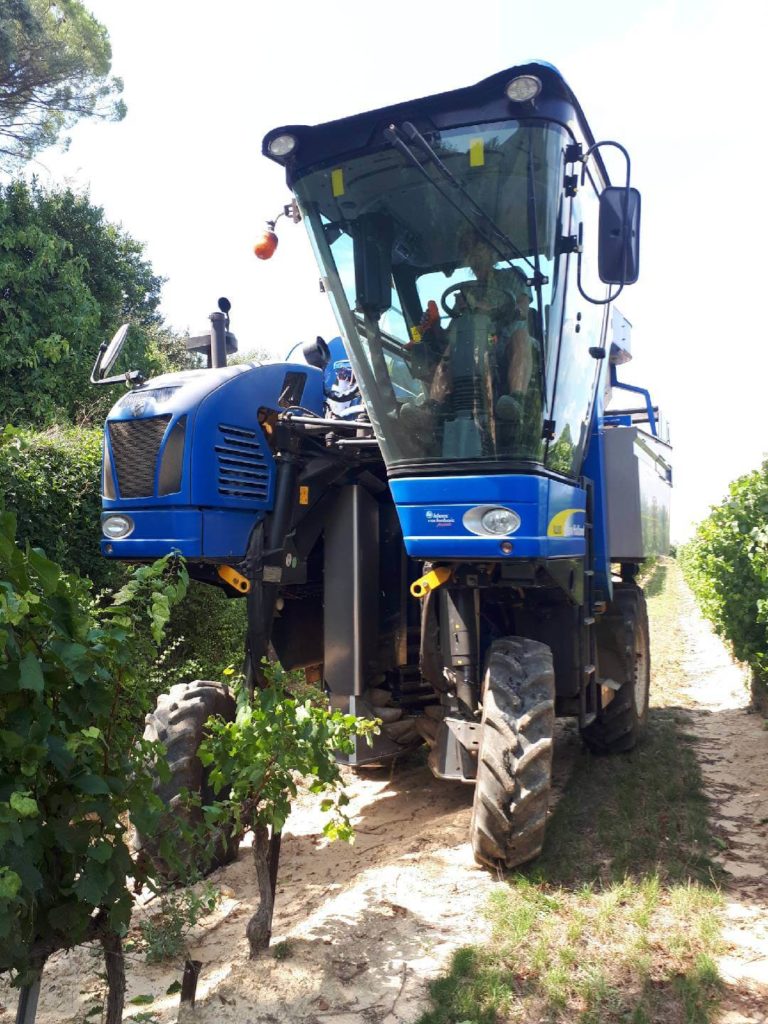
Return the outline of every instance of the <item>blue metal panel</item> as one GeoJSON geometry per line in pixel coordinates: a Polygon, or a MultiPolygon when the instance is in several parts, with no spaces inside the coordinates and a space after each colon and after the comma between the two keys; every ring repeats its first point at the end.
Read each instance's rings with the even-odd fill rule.
{"type": "Polygon", "coordinates": [[[127,559],[147,559],[161,557],[175,550],[193,560],[202,556],[202,510],[184,508],[147,510],[130,508],[127,502],[115,503],[111,505],[119,505],[121,514],[128,515],[133,519],[135,526],[132,534],[123,540],[109,540],[102,538],[100,543],[102,555],[110,558],[127,559]]]}
{"type": "Polygon", "coordinates": [[[593,487],[592,511],[593,525],[593,564],[590,568],[594,570],[594,596],[596,600],[610,601],[612,597],[612,587],[609,556],[608,527],[604,446],[603,438],[605,429],[604,420],[604,389],[605,365],[604,363],[598,384],[596,400],[593,407],[591,420],[589,445],[583,465],[583,475],[592,481],[593,487]]]}
{"type": "Polygon", "coordinates": [[[275,464],[258,420],[260,409],[280,410],[288,372],[305,376],[301,407],[323,414],[323,372],[303,364],[272,364],[264,366],[236,366],[163,375],[122,397],[111,412],[107,423],[134,422],[165,416],[170,417],[158,452],[142,452],[140,444],[131,451],[131,459],[153,459],[154,494],[139,498],[123,498],[120,494],[120,476],[108,429],[103,433],[114,471],[117,498],[102,498],[104,513],[119,512],[133,517],[134,529],[126,540],[101,540],[101,553],[109,558],[148,559],[178,551],[191,560],[221,559],[238,560],[244,557],[252,527],[272,505],[275,464]],[[182,417],[186,419],[180,489],[172,495],[157,496],[158,477],[165,447],[173,427],[182,417]]]}
{"type": "Polygon", "coordinates": [[[101,552],[105,557],[120,559],[154,559],[176,551],[192,561],[209,560],[222,560],[240,561],[245,555],[251,530],[265,513],[258,512],[226,510],[222,511],[183,508],[179,509],[135,510],[122,506],[120,514],[131,516],[135,524],[134,532],[124,540],[100,539],[101,552]]]}
{"type": "Polygon", "coordinates": [[[263,517],[264,513],[241,512],[230,510],[223,511],[203,510],[203,548],[202,552],[203,558],[210,559],[224,558],[238,561],[245,557],[249,537],[254,525],[263,517]]]}
{"type": "MultiPolygon", "coordinates": [[[[324,398],[321,371],[305,364],[285,363],[259,366],[247,364],[212,370],[198,370],[163,375],[124,396],[111,410],[107,422],[134,421],[164,415],[171,417],[157,461],[158,466],[170,431],[179,419],[186,416],[186,431],[181,490],[170,495],[121,499],[117,478],[117,499],[103,498],[103,509],[116,510],[127,508],[176,507],[185,505],[258,509],[270,507],[274,463],[258,421],[259,408],[280,409],[279,402],[287,372],[306,374],[306,381],[301,401],[303,407],[322,415],[324,398]],[[251,430],[256,434],[266,472],[268,496],[266,501],[222,493],[219,487],[216,445],[221,443],[220,424],[238,429],[251,430]],[[165,395],[161,403],[152,395],[165,395]]],[[[109,447],[113,470],[116,465],[107,429],[104,442],[109,447]]]]}
{"type": "Polygon", "coordinates": [[[306,377],[300,405],[322,415],[324,399],[321,371],[304,363],[230,366],[214,370],[197,370],[163,375],[122,397],[109,414],[108,422],[131,422],[169,415],[170,419],[157,453],[146,453],[153,462],[154,496],[121,498],[119,475],[107,428],[104,438],[115,476],[116,499],[102,498],[104,513],[118,512],[132,516],[135,526],[131,536],[123,540],[101,540],[102,553],[111,558],[152,559],[176,549],[192,560],[243,558],[252,526],[272,507],[275,471],[274,460],[258,420],[260,408],[280,410],[287,373],[297,373],[306,377]],[[173,427],[183,417],[187,418],[180,490],[168,495],[157,495],[158,475],[164,449],[173,427]]]}
{"type": "Polygon", "coordinates": [[[194,505],[218,508],[268,509],[272,508],[275,471],[274,461],[258,420],[258,414],[261,407],[279,409],[278,401],[283,390],[286,372],[304,373],[307,378],[301,401],[302,406],[320,414],[323,410],[322,371],[305,365],[285,363],[260,366],[228,382],[226,387],[215,390],[201,401],[195,417],[192,450],[190,502],[194,505]],[[255,436],[249,444],[251,462],[245,468],[261,480],[260,494],[238,494],[236,487],[225,487],[222,478],[222,449],[232,448],[233,429],[253,432],[255,436]]]}
{"type": "Polygon", "coordinates": [[[407,552],[413,557],[429,559],[491,559],[581,557],[585,552],[585,491],[577,486],[533,474],[513,475],[391,479],[390,485],[400,520],[407,552]],[[463,517],[470,509],[486,504],[498,505],[513,510],[520,518],[519,528],[508,536],[478,536],[464,526],[463,517]],[[505,553],[500,546],[510,541],[513,549],[505,553]]]}

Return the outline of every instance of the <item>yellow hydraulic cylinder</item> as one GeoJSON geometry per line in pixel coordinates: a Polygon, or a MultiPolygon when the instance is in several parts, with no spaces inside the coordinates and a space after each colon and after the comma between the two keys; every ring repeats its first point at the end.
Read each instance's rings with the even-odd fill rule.
{"type": "Polygon", "coordinates": [[[436,566],[422,577],[416,580],[411,584],[410,589],[412,596],[419,598],[423,598],[431,591],[436,589],[450,579],[453,571],[451,567],[445,566],[436,566]]]}
{"type": "Polygon", "coordinates": [[[218,575],[227,583],[239,592],[245,594],[249,592],[251,588],[250,581],[237,572],[235,569],[227,565],[220,565],[217,569],[218,575]]]}

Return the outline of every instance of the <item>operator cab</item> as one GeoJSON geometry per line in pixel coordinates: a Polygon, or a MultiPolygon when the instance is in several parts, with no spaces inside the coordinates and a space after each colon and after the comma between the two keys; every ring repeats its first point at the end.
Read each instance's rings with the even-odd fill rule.
{"type": "MultiPolygon", "coordinates": [[[[574,279],[568,302],[569,255],[586,219],[597,220],[597,199],[608,179],[600,160],[592,161],[584,183],[585,199],[575,199],[573,164],[594,141],[571,91],[551,65],[533,64],[496,75],[472,87],[314,127],[278,127],[265,138],[264,153],[286,166],[288,181],[296,195],[342,329],[352,365],[391,476],[438,471],[450,462],[453,470],[495,472],[552,470],[575,478],[581,469],[599,370],[588,349],[604,342],[603,309],[580,300],[574,279]]],[[[594,296],[602,302],[609,292],[596,275],[588,280],[594,296]]]]}

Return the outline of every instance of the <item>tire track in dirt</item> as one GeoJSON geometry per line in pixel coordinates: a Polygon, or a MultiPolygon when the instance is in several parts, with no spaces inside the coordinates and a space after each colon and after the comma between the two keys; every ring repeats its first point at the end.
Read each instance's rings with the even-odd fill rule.
{"type": "Polygon", "coordinates": [[[652,601],[652,642],[654,678],[658,691],[685,708],[687,722],[696,741],[694,747],[712,809],[712,824],[721,853],[715,858],[725,872],[723,938],[727,949],[718,964],[726,986],[719,1024],[766,1024],[768,1020],[768,733],[763,717],[750,708],[747,668],[734,662],[726,647],[703,618],[675,562],[662,565],[660,572],[666,574],[666,590],[657,607],[652,601]]]}

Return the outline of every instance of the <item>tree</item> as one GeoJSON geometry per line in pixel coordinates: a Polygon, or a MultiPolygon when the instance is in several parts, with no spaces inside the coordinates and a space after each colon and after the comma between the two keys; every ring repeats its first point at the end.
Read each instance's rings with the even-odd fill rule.
{"type": "Polygon", "coordinates": [[[0,10],[0,166],[10,169],[28,160],[38,152],[57,141],[81,118],[123,119],[126,108],[121,98],[122,80],[111,76],[111,49],[106,29],[78,0],[4,0],[0,10]]]}
{"type": "Polygon", "coordinates": [[[126,369],[129,362],[149,375],[190,365],[190,358],[177,338],[163,326],[158,309],[162,282],[144,256],[144,246],[105,218],[103,210],[69,189],[47,192],[33,180],[31,184],[16,180],[0,190],[0,420],[21,425],[45,426],[55,422],[99,422],[116,398],[113,390],[92,388],[87,382],[98,346],[125,320],[132,324],[124,357],[126,369]]]}

